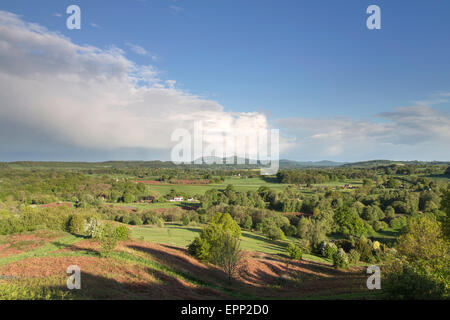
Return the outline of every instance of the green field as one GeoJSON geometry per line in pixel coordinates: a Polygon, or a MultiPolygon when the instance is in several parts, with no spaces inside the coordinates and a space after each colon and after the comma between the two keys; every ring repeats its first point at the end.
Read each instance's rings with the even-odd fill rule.
{"type": "MultiPolygon", "coordinates": [[[[182,226],[175,224],[166,224],[164,228],[161,228],[153,226],[144,226],[132,228],[132,236],[136,238],[156,243],[167,244],[183,247],[185,247],[189,245],[199,233],[202,227],[198,226],[182,226]]],[[[241,247],[243,250],[259,252],[284,256],[285,254],[285,248],[291,240],[281,241],[274,241],[254,232],[242,231],[242,236],[241,247]]],[[[318,256],[305,254],[304,258],[308,260],[326,263],[329,263],[329,261],[318,256]]]]}
{"type": "Polygon", "coordinates": [[[281,191],[288,185],[275,182],[271,182],[267,181],[262,178],[247,178],[231,177],[226,179],[225,178],[225,182],[217,184],[201,185],[183,185],[179,184],[167,185],[147,185],[149,190],[156,192],[162,195],[169,194],[171,190],[173,190],[189,194],[190,195],[198,195],[203,194],[207,191],[213,189],[225,189],[228,184],[232,184],[237,191],[247,191],[251,190],[256,191],[259,187],[264,186],[281,191]]]}

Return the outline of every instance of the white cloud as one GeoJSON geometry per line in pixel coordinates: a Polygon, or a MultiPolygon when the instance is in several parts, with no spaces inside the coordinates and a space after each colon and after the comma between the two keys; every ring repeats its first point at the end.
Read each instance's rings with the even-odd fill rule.
{"type": "Polygon", "coordinates": [[[0,142],[4,152],[9,149],[19,151],[24,148],[53,150],[59,146],[108,150],[128,148],[169,150],[174,143],[170,142],[171,133],[177,128],[191,129],[195,121],[203,121],[205,128],[221,129],[225,132],[247,132],[257,130],[267,130],[268,124],[265,115],[256,112],[244,113],[227,113],[219,103],[184,92],[175,87],[175,81],[161,81],[155,68],[151,66],[138,66],[124,57],[123,51],[115,47],[105,50],[90,46],[81,46],[73,43],[68,38],[37,25],[24,22],[15,15],[0,11],[0,92],[2,99],[0,109],[0,142]]]}
{"type": "MultiPolygon", "coordinates": [[[[0,106],[0,160],[6,155],[23,154],[32,155],[40,152],[44,160],[47,153],[55,159],[60,154],[75,154],[69,150],[77,150],[81,157],[89,158],[90,153],[100,151],[117,153],[116,159],[127,159],[131,149],[139,150],[136,157],[154,158],[163,154],[167,155],[174,143],[170,141],[171,133],[178,128],[192,129],[194,121],[202,121],[205,129],[216,132],[249,134],[270,128],[267,118],[259,112],[238,113],[228,112],[218,103],[189,93],[177,88],[175,80],[162,80],[157,69],[150,65],[140,67],[125,57],[123,50],[113,46],[107,49],[78,45],[62,35],[35,24],[25,22],[15,15],[0,10],[0,94],[2,98],[0,106]]],[[[433,160],[450,160],[450,114],[431,107],[433,102],[449,99],[446,92],[410,107],[398,108],[391,112],[380,113],[372,118],[361,120],[350,118],[302,118],[280,119],[274,123],[290,139],[280,139],[282,157],[305,160],[359,160],[379,158],[433,160]]],[[[216,143],[214,136],[210,141],[216,143]]]]}
{"type": "Polygon", "coordinates": [[[129,47],[131,51],[139,55],[151,57],[154,61],[158,60],[158,58],[156,55],[152,54],[144,48],[138,45],[130,43],[126,43],[125,45],[129,47]]]}
{"type": "Polygon", "coordinates": [[[450,115],[428,106],[397,107],[394,112],[383,112],[369,119],[357,120],[350,118],[333,118],[329,119],[321,118],[295,118],[278,120],[277,124],[285,129],[287,133],[296,137],[294,150],[305,159],[313,159],[318,160],[326,158],[348,161],[381,158],[399,159],[440,160],[448,160],[450,156],[450,115]]]}

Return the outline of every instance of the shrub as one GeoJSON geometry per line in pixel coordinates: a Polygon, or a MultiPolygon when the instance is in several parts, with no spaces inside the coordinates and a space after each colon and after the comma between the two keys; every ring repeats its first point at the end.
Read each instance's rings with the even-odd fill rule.
{"type": "Polygon", "coordinates": [[[267,225],[263,230],[263,232],[269,239],[274,240],[284,240],[285,238],[285,236],[282,230],[278,227],[274,225],[267,225]]]}
{"type": "Polygon", "coordinates": [[[369,263],[374,261],[374,258],[372,252],[372,242],[364,237],[361,237],[356,243],[355,248],[360,254],[360,260],[369,263]]]}
{"type": "Polygon", "coordinates": [[[250,215],[246,215],[246,217],[244,219],[242,223],[242,227],[249,230],[251,229],[253,225],[253,221],[251,216],[250,215]]]}
{"type": "Polygon", "coordinates": [[[395,218],[390,221],[390,226],[394,229],[400,230],[407,226],[407,218],[404,216],[400,216],[402,217],[395,218]]]}
{"type": "Polygon", "coordinates": [[[343,249],[341,248],[334,254],[332,258],[333,260],[333,264],[336,268],[347,269],[348,269],[349,265],[349,260],[347,255],[343,249]]]}
{"type": "Polygon", "coordinates": [[[26,229],[21,220],[21,219],[14,217],[10,217],[6,218],[0,219],[0,235],[6,235],[11,234],[18,233],[31,229],[26,229]]]}
{"type": "Polygon", "coordinates": [[[136,215],[134,215],[130,217],[129,220],[128,224],[133,225],[142,225],[143,223],[141,219],[136,215]]]}
{"type": "Polygon", "coordinates": [[[118,241],[124,241],[129,239],[130,237],[130,229],[124,225],[121,225],[115,228],[115,233],[118,241]]]}
{"type": "Polygon", "coordinates": [[[196,237],[192,243],[188,246],[188,251],[199,259],[205,261],[209,260],[211,246],[210,245],[206,239],[200,237],[196,237]]]}
{"type": "Polygon", "coordinates": [[[416,299],[420,300],[433,299],[442,299],[445,295],[446,291],[445,286],[442,282],[438,282],[425,274],[421,274],[415,271],[412,267],[405,264],[399,270],[393,271],[388,273],[383,286],[383,291],[388,299],[403,300],[412,300],[416,299]]]}
{"type": "Polygon", "coordinates": [[[303,252],[308,254],[311,253],[311,244],[309,240],[305,239],[299,239],[297,242],[298,245],[302,251],[303,252]]]}
{"type": "Polygon", "coordinates": [[[189,225],[190,221],[189,217],[188,215],[184,215],[182,219],[182,224],[185,226],[189,225]]]}
{"type": "Polygon", "coordinates": [[[382,231],[388,229],[388,224],[386,222],[382,221],[376,221],[373,225],[374,230],[378,232],[378,231],[382,231]]]}
{"type": "Polygon", "coordinates": [[[101,247],[101,254],[103,255],[107,255],[112,252],[115,248],[117,244],[118,240],[117,236],[116,229],[112,224],[105,224],[102,228],[100,233],[99,240],[101,247]]]}
{"type": "MultiPolygon", "coordinates": [[[[281,224],[281,219],[280,221],[275,217],[270,217],[272,218],[267,218],[263,219],[259,226],[260,229],[262,233],[272,240],[283,240],[285,239],[285,235],[280,226],[281,224]]],[[[287,225],[289,225],[288,219],[287,221],[287,225]]]]}
{"type": "Polygon", "coordinates": [[[84,234],[85,228],[85,220],[83,216],[79,214],[72,214],[69,219],[68,231],[73,234],[82,235],[84,234]]]}
{"type": "Polygon", "coordinates": [[[348,257],[349,263],[354,264],[358,263],[360,259],[360,254],[357,250],[353,249],[351,249],[348,254],[348,257]]]}
{"type": "Polygon", "coordinates": [[[320,246],[319,248],[322,256],[327,258],[332,259],[333,256],[338,250],[337,246],[334,243],[323,241],[320,246]]]}
{"type": "Polygon", "coordinates": [[[84,234],[89,237],[93,238],[97,238],[100,236],[102,229],[102,224],[100,220],[96,217],[89,217],[86,222],[85,227],[84,234]]]}
{"type": "Polygon", "coordinates": [[[302,258],[302,251],[300,247],[292,243],[289,243],[286,250],[290,259],[295,260],[301,260],[302,258]]]}

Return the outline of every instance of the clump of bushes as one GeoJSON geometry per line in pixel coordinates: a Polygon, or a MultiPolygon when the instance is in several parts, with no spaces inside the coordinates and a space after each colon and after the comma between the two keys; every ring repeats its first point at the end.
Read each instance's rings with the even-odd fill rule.
{"type": "Polygon", "coordinates": [[[348,254],[348,257],[349,263],[354,264],[358,263],[360,260],[360,254],[357,250],[353,249],[351,249],[348,254]]]}
{"type": "Polygon", "coordinates": [[[343,249],[341,247],[333,256],[332,258],[334,267],[344,269],[348,269],[349,265],[349,259],[347,255],[343,249]]]}
{"type": "Polygon", "coordinates": [[[322,256],[327,258],[332,259],[333,256],[338,250],[337,246],[333,243],[325,241],[324,241],[320,244],[319,249],[322,256]]]}
{"type": "Polygon", "coordinates": [[[430,300],[441,299],[445,297],[447,291],[444,283],[439,281],[427,274],[416,271],[413,267],[403,263],[399,269],[395,271],[388,272],[386,278],[383,282],[383,291],[386,295],[386,298],[392,300],[416,300],[414,299],[423,300],[430,300]]]}

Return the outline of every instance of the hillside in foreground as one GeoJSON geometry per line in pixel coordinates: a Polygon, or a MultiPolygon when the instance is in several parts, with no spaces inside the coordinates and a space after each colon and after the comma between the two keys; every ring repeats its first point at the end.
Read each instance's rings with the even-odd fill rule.
{"type": "Polygon", "coordinates": [[[17,235],[3,236],[0,240],[1,253],[0,258],[0,299],[153,299],[249,299],[272,298],[294,299],[321,298],[373,298],[373,294],[365,286],[366,277],[362,268],[354,267],[347,270],[336,270],[330,263],[305,260],[288,263],[287,259],[281,255],[252,251],[245,251],[245,266],[239,272],[238,276],[230,282],[226,274],[220,269],[212,265],[203,263],[189,255],[185,247],[165,244],[159,244],[137,239],[120,242],[115,251],[107,257],[100,256],[100,247],[96,241],[61,232],[41,230],[17,235]],[[67,275],[66,270],[69,265],[78,265],[82,272],[82,289],[70,291],[66,288],[67,275]]]}

